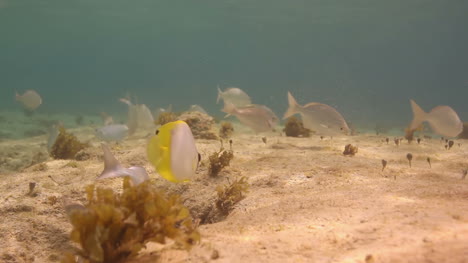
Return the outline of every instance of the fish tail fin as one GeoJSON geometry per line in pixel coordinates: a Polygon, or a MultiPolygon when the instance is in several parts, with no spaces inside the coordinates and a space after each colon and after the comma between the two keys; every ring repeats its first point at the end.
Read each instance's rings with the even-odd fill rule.
{"type": "Polygon", "coordinates": [[[289,107],[283,117],[283,119],[285,119],[299,112],[300,106],[290,92],[288,92],[288,101],[289,107]]]}
{"type": "Polygon", "coordinates": [[[222,95],[222,92],[218,84],[217,86],[218,94],[216,103],[218,104],[220,99],[221,99],[222,95]]]}
{"type": "Polygon", "coordinates": [[[127,169],[123,168],[120,164],[119,162],[113,155],[110,151],[109,147],[105,144],[101,144],[103,152],[104,168],[104,169],[98,178],[99,179],[128,176],[127,169]]]}
{"type": "Polygon", "coordinates": [[[228,114],[225,117],[232,115],[236,112],[237,109],[235,105],[229,102],[228,102],[224,104],[224,108],[221,110],[226,113],[228,114]]]}
{"type": "Polygon", "coordinates": [[[427,120],[427,113],[423,111],[421,107],[412,100],[410,100],[411,105],[413,113],[413,119],[409,127],[410,130],[416,130],[422,123],[423,122],[427,120]]]}
{"type": "Polygon", "coordinates": [[[149,179],[149,177],[146,171],[143,167],[133,166],[127,169],[122,167],[119,162],[112,154],[108,146],[104,144],[102,144],[104,164],[104,169],[100,176],[96,179],[101,179],[119,177],[124,177],[129,176],[133,184],[133,185],[137,185],[149,179]]]}

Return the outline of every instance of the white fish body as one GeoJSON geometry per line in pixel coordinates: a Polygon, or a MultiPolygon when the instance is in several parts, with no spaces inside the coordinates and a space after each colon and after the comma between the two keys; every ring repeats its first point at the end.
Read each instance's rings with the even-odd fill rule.
{"type": "Polygon", "coordinates": [[[350,130],[344,118],[337,110],[330,106],[325,104],[319,103],[310,103],[304,106],[299,105],[291,94],[292,93],[288,92],[288,99],[289,107],[287,111],[284,115],[283,120],[297,113],[301,115],[304,127],[313,131],[321,135],[332,136],[340,135],[344,135],[348,134],[350,130]]]}
{"type": "Polygon", "coordinates": [[[217,102],[218,104],[220,99],[223,99],[224,103],[230,103],[237,107],[243,107],[252,104],[250,97],[242,90],[240,88],[234,87],[227,88],[225,91],[221,91],[221,90],[218,86],[218,93],[217,102]]]}
{"type": "Polygon", "coordinates": [[[41,97],[36,91],[32,90],[28,90],[20,96],[17,92],[16,95],[16,100],[20,102],[26,109],[30,110],[34,110],[38,108],[42,103],[42,99],[41,97]]]}
{"type": "Polygon", "coordinates": [[[237,107],[231,103],[225,103],[223,111],[229,115],[232,115],[238,118],[241,123],[249,127],[256,132],[261,132],[272,131],[278,122],[278,117],[274,114],[272,110],[267,107],[263,105],[251,105],[243,107],[237,107]]]}
{"type": "Polygon", "coordinates": [[[120,124],[111,124],[113,125],[108,125],[100,128],[96,130],[96,136],[100,139],[106,141],[120,141],[122,140],[129,135],[129,129],[126,125],[120,124]]]}
{"type": "Polygon", "coordinates": [[[113,156],[109,149],[107,145],[102,144],[104,164],[104,169],[100,175],[97,179],[102,179],[118,177],[124,177],[129,176],[133,184],[133,185],[137,185],[149,179],[149,177],[146,171],[143,167],[138,166],[134,166],[127,168],[122,167],[118,160],[113,156]]]}
{"type": "Polygon", "coordinates": [[[434,132],[440,135],[448,137],[455,137],[460,134],[463,130],[463,123],[459,118],[457,114],[451,107],[447,106],[438,106],[434,108],[428,113],[424,112],[417,103],[410,99],[413,113],[413,119],[410,126],[410,130],[414,130],[418,128],[424,121],[428,122],[434,132]]]}

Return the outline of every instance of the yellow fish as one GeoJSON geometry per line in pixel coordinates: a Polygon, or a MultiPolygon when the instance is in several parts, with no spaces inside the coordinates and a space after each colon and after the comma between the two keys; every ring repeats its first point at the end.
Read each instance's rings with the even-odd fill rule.
{"type": "Polygon", "coordinates": [[[157,130],[155,135],[151,138],[147,148],[147,155],[150,162],[156,169],[159,174],[164,178],[172,182],[182,182],[187,181],[194,176],[200,159],[200,155],[197,150],[194,138],[190,128],[184,121],[175,121],[163,125],[157,130]]]}

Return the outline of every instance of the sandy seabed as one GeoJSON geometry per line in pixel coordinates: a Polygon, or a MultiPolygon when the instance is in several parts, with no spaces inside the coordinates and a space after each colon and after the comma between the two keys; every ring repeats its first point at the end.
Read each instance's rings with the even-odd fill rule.
{"type": "MultiPolygon", "coordinates": [[[[197,140],[197,146],[204,160],[193,181],[181,184],[172,184],[159,177],[146,159],[145,150],[147,138],[130,138],[119,144],[111,144],[112,151],[124,166],[142,165],[149,171],[152,181],[170,193],[181,194],[184,204],[195,211],[211,205],[216,197],[216,187],[241,176],[247,177],[251,187],[246,196],[226,219],[220,222],[200,226],[201,242],[188,251],[175,249],[171,244],[165,246],[150,244],[139,259],[131,262],[383,262],[468,262],[468,178],[462,179],[462,170],[468,168],[468,140],[457,140],[452,150],[446,150],[440,139],[424,139],[420,144],[403,142],[398,148],[393,142],[393,136],[387,146],[384,136],[360,135],[322,140],[316,136],[309,138],[290,138],[273,134],[257,135],[236,133],[233,138],[234,159],[218,178],[208,178],[207,173],[207,156],[220,148],[219,141],[197,140]],[[342,156],[344,146],[349,143],[358,146],[360,151],[353,157],[342,156]],[[414,156],[411,169],[405,156],[410,152],[414,156]],[[386,169],[382,171],[381,159],[389,161],[386,169]],[[267,144],[262,143],[261,136],[267,136],[267,144]],[[427,157],[431,157],[432,169],[427,162],[427,157]]],[[[14,172],[0,174],[0,262],[58,262],[63,253],[76,245],[68,240],[71,227],[64,210],[64,202],[85,202],[84,187],[89,184],[121,190],[121,178],[95,181],[103,168],[99,143],[92,139],[91,159],[79,162],[77,167],[66,166],[71,161],[47,159],[45,170],[36,165],[14,172]],[[28,196],[29,182],[36,182],[37,196],[28,196]]],[[[39,136],[29,139],[0,142],[3,153],[10,151],[38,151],[44,148],[46,136],[39,136]]],[[[87,140],[92,138],[92,129],[83,128],[71,130],[81,138],[87,140]]]]}

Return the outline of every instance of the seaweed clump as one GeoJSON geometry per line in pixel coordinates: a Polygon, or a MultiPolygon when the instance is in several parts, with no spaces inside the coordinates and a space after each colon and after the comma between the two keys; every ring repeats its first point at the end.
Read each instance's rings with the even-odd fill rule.
{"type": "Polygon", "coordinates": [[[222,186],[218,186],[217,191],[217,199],[215,203],[217,208],[221,214],[225,216],[229,214],[233,210],[235,205],[239,202],[245,198],[245,193],[249,192],[248,191],[249,185],[245,176],[244,176],[239,179],[237,179],[231,183],[227,185],[222,186]]]}
{"type": "Polygon", "coordinates": [[[156,121],[155,122],[156,125],[163,125],[167,123],[172,122],[177,120],[177,116],[175,113],[171,112],[161,112],[158,116],[156,121]]]}
{"type": "Polygon", "coordinates": [[[283,131],[285,132],[286,136],[293,137],[310,137],[310,135],[311,131],[303,126],[303,122],[295,117],[293,116],[289,118],[288,118],[284,128],[283,131]]]}
{"type": "Polygon", "coordinates": [[[216,134],[215,125],[214,119],[210,116],[204,113],[196,111],[191,112],[186,112],[179,116],[179,119],[186,122],[191,129],[192,132],[195,139],[196,139],[219,140],[216,134]]]}
{"type": "Polygon", "coordinates": [[[416,130],[417,129],[413,129],[413,130],[408,127],[406,128],[405,129],[405,138],[408,142],[410,144],[414,139],[414,133],[416,130]]]}
{"type": "Polygon", "coordinates": [[[73,229],[71,233],[71,239],[82,246],[76,253],[77,258],[69,252],[61,262],[67,263],[76,262],[87,262],[91,263],[100,262],[123,262],[129,258],[136,257],[141,249],[149,242],[165,243],[165,238],[169,238],[175,241],[181,248],[188,249],[200,239],[199,233],[194,226],[188,209],[181,204],[178,196],[165,197],[163,193],[156,190],[148,181],[136,186],[131,186],[129,179],[125,177],[122,194],[116,193],[111,189],[103,188],[95,189],[94,185],[90,185],[86,188],[88,204],[84,206],[76,205],[69,206],[67,210],[73,229]]]}
{"type": "Polygon", "coordinates": [[[352,144],[347,144],[345,147],[344,152],[343,150],[343,155],[348,156],[354,156],[358,151],[358,147],[356,146],[350,145],[352,144]]]}
{"type": "Polygon", "coordinates": [[[220,138],[225,139],[227,139],[231,137],[234,131],[234,127],[233,127],[232,123],[228,122],[222,122],[221,125],[219,132],[219,134],[220,138]]]}
{"type": "Polygon", "coordinates": [[[210,162],[208,173],[210,177],[214,177],[218,176],[218,175],[224,167],[229,166],[231,160],[233,159],[234,155],[232,150],[224,150],[222,147],[219,152],[215,152],[209,156],[209,164],[210,162]]]}
{"type": "Polygon", "coordinates": [[[79,141],[76,136],[72,134],[67,132],[64,127],[59,127],[59,133],[55,141],[52,146],[50,151],[50,155],[55,159],[73,159],[78,152],[83,149],[87,147],[88,145],[79,141]]]}

